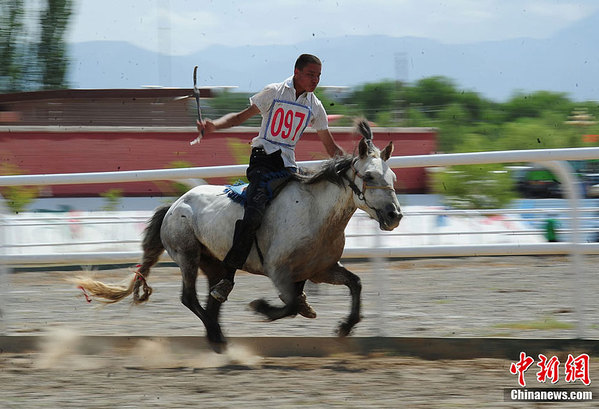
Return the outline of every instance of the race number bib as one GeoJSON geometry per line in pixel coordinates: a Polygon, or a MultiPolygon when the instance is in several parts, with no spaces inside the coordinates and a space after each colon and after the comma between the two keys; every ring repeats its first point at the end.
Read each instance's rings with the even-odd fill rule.
{"type": "Polygon", "coordinates": [[[293,147],[297,143],[308,124],[311,117],[311,109],[307,106],[292,102],[279,100],[275,99],[270,114],[265,131],[264,139],[277,144],[293,147]]]}

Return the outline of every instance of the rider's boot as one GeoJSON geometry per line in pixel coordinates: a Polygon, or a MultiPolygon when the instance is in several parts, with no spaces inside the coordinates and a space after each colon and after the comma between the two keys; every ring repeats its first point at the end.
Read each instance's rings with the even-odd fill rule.
{"type": "Polygon", "coordinates": [[[233,240],[233,244],[223,261],[226,268],[225,277],[218,282],[210,291],[210,296],[222,303],[226,301],[230,292],[232,291],[234,284],[234,278],[236,270],[242,268],[252,248],[254,240],[254,235],[252,229],[242,220],[237,220],[233,240]]]}

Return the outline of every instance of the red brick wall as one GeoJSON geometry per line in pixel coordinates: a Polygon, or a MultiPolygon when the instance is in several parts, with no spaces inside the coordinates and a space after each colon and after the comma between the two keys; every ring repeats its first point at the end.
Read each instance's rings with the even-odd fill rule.
{"type": "MultiPolygon", "coordinates": [[[[5,172],[9,165],[24,174],[45,174],[114,171],[170,168],[174,162],[181,161],[196,166],[228,165],[241,163],[249,157],[249,143],[258,130],[243,132],[222,132],[207,136],[198,144],[190,146],[189,142],[196,137],[196,132],[145,132],[141,131],[127,132],[115,128],[107,132],[70,130],[66,132],[36,131],[16,131],[14,127],[11,131],[0,131],[0,172],[5,172]]],[[[392,139],[395,146],[394,156],[434,153],[436,149],[436,135],[434,130],[413,130],[397,128],[373,130],[375,143],[382,148],[392,139]]],[[[157,182],[124,183],[116,185],[100,184],[49,187],[44,194],[52,196],[94,196],[113,188],[123,189],[124,195],[137,196],[155,196],[168,195],[173,192],[170,182],[157,182]]],[[[420,168],[396,169],[398,177],[397,192],[426,192],[428,186],[424,169],[420,168]]],[[[326,153],[316,133],[307,131],[296,148],[297,160],[310,160],[327,158],[326,153]]],[[[355,151],[360,137],[342,128],[332,129],[335,139],[349,153],[355,151]]],[[[229,183],[228,179],[213,179],[211,183],[229,183]]]]}

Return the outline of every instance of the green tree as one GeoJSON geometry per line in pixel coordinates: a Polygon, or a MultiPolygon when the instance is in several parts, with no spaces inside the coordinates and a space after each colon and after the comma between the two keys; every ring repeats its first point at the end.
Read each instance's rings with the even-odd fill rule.
{"type": "Polygon", "coordinates": [[[464,134],[467,130],[467,126],[469,122],[469,113],[460,103],[452,103],[441,109],[438,115],[438,121],[437,126],[439,129],[439,134],[438,145],[440,150],[444,152],[450,152],[454,151],[456,145],[459,144],[464,134]]]}
{"type": "Polygon", "coordinates": [[[377,112],[389,111],[392,105],[394,94],[396,87],[395,82],[391,81],[382,81],[384,82],[370,83],[366,84],[357,89],[353,94],[351,99],[358,107],[362,114],[373,117],[377,112]]]}
{"type": "MultiPolygon", "coordinates": [[[[28,205],[36,198],[39,192],[39,188],[35,186],[7,186],[0,189],[0,194],[6,201],[7,207],[15,213],[19,213],[25,210],[28,205]]],[[[0,157],[0,176],[9,175],[18,175],[23,174],[23,171],[17,166],[11,163],[4,157],[0,157]]]]}
{"type": "Polygon", "coordinates": [[[19,90],[22,80],[23,68],[21,63],[24,58],[23,46],[24,42],[24,26],[23,22],[24,12],[22,0],[8,0],[0,2],[0,62],[0,90],[11,92],[19,90]]]}
{"type": "Polygon", "coordinates": [[[40,38],[37,49],[37,56],[40,67],[41,84],[44,89],[55,89],[67,87],[66,75],[68,67],[68,61],[66,44],[64,38],[70,17],[72,13],[73,0],[47,0],[46,9],[42,12],[40,20],[41,30],[40,38]]]}
{"type": "Polygon", "coordinates": [[[516,121],[505,123],[502,127],[502,136],[496,140],[490,146],[492,150],[509,150],[532,149],[550,149],[572,147],[580,145],[574,141],[572,130],[566,128],[561,126],[557,127],[538,118],[521,118],[516,121]]]}
{"type": "Polygon", "coordinates": [[[513,181],[501,164],[489,164],[487,165],[473,165],[455,166],[435,173],[433,177],[433,187],[435,192],[444,196],[446,204],[457,208],[490,209],[503,207],[516,197],[513,181]]]}
{"type": "Polygon", "coordinates": [[[519,118],[530,118],[541,117],[544,112],[559,112],[567,116],[572,111],[573,103],[567,97],[565,93],[559,93],[547,91],[537,91],[530,94],[518,92],[504,104],[502,105],[505,115],[505,121],[513,121],[519,118]]]}
{"type": "Polygon", "coordinates": [[[72,12],[73,0],[46,0],[39,16],[30,16],[31,11],[26,8],[23,0],[3,0],[0,5],[0,92],[13,92],[30,90],[63,88],[67,87],[66,76],[68,65],[67,49],[64,37],[72,12]],[[39,25],[29,27],[24,24],[25,19],[39,17],[39,25]]]}
{"type": "Polygon", "coordinates": [[[405,111],[405,115],[402,124],[403,126],[412,127],[433,127],[438,125],[422,111],[416,107],[408,107],[405,111]]]}
{"type": "Polygon", "coordinates": [[[428,107],[428,111],[431,116],[436,116],[435,113],[439,107],[442,107],[454,102],[457,102],[459,94],[452,80],[448,78],[440,76],[436,76],[418,80],[414,86],[406,87],[404,94],[406,102],[410,105],[416,104],[428,107]]]}

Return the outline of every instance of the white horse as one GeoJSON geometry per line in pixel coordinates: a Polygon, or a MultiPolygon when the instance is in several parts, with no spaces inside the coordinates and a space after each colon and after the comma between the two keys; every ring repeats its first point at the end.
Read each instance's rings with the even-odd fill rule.
{"type": "MultiPolygon", "coordinates": [[[[394,188],[395,175],[385,162],[391,155],[393,148],[391,141],[382,152],[373,145],[371,131],[366,121],[361,121],[357,126],[363,137],[359,144],[359,155],[339,157],[326,161],[318,172],[308,177],[298,177],[288,183],[268,207],[253,248],[243,269],[249,273],[269,276],[285,304],[279,307],[271,306],[264,300],[256,300],[249,305],[272,320],[298,314],[303,284],[307,280],[317,283],[343,284],[349,287],[352,299],[351,313],[338,329],[339,336],[346,336],[360,320],[360,301],[361,285],[359,277],[344,268],[339,262],[345,243],[344,229],[358,207],[378,222],[382,230],[393,230],[403,218],[394,188]]],[[[143,242],[143,263],[128,287],[111,286],[89,279],[78,279],[77,284],[92,295],[110,302],[116,302],[133,293],[135,303],[145,302],[152,292],[146,281],[151,269],[165,249],[181,269],[183,284],[181,302],[202,320],[207,330],[207,338],[217,351],[226,343],[218,320],[221,303],[209,296],[205,309],[199,304],[196,291],[196,279],[199,268],[207,277],[210,290],[224,275],[224,267],[221,262],[232,245],[235,221],[243,217],[243,207],[227,197],[222,186],[203,185],[192,189],[170,206],[159,208],[148,223],[143,242]]]]}

